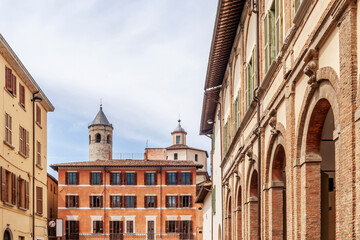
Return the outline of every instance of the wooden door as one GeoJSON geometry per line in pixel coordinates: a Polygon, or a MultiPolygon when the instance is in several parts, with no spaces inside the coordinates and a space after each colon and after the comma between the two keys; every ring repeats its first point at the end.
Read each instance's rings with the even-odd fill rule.
{"type": "Polygon", "coordinates": [[[147,224],[147,239],[149,240],[153,240],[155,239],[154,226],[154,221],[148,221],[147,224]]]}

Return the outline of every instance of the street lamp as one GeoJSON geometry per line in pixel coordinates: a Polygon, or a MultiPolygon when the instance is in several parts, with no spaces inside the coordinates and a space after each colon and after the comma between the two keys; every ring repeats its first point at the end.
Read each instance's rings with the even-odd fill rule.
{"type": "Polygon", "coordinates": [[[32,215],[33,219],[32,224],[33,222],[32,231],[32,236],[33,240],[35,240],[35,163],[36,165],[35,156],[35,102],[41,102],[42,100],[43,99],[39,96],[34,96],[40,92],[38,91],[37,91],[33,93],[33,96],[31,100],[33,104],[32,103],[33,111],[33,169],[32,180],[33,184],[32,199],[32,215]]]}

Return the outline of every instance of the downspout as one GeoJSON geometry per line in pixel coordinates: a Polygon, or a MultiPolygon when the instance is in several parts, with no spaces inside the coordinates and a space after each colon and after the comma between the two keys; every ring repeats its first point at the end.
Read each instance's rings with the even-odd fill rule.
{"type": "Polygon", "coordinates": [[[252,12],[256,14],[256,84],[257,82],[256,87],[253,92],[253,99],[257,104],[257,126],[254,131],[254,133],[257,137],[258,141],[258,175],[258,239],[262,240],[261,239],[261,175],[261,145],[260,122],[260,100],[257,95],[260,83],[259,68],[259,29],[259,0],[252,0],[252,12]]]}
{"type": "Polygon", "coordinates": [[[41,102],[41,98],[37,97],[34,96],[40,92],[38,91],[37,91],[33,93],[33,96],[31,100],[32,102],[33,112],[32,110],[33,120],[33,150],[32,148],[33,154],[33,164],[32,169],[33,167],[32,179],[33,184],[32,195],[32,236],[33,240],[35,240],[35,161],[36,163],[35,158],[35,101],[39,98],[41,102]]]}
{"type": "MultiPolygon", "coordinates": [[[[212,194],[213,188],[213,151],[211,154],[211,167],[210,165],[211,169],[211,177],[212,187],[211,192],[212,194]]],[[[213,223],[213,209],[211,212],[211,240],[213,240],[213,228],[214,230],[213,223]]],[[[212,141],[212,145],[213,143],[213,139],[214,135],[212,134],[211,136],[205,135],[205,136],[209,137],[212,141]]],[[[214,196],[211,195],[211,200],[213,201],[212,197],[214,196]]],[[[212,203],[211,201],[211,205],[212,207],[212,203]]],[[[211,191],[209,190],[208,190],[209,192],[211,191]]]]}

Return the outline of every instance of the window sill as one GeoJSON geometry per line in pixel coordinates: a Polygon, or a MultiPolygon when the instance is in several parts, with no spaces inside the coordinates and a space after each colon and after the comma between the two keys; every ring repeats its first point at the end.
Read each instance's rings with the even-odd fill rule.
{"type": "Polygon", "coordinates": [[[22,156],[22,157],[26,159],[30,156],[27,156],[21,152],[19,150],[18,154],[22,156]]]}
{"type": "Polygon", "coordinates": [[[36,124],[41,130],[42,128],[41,124],[37,121],[36,120],[36,124]]]}
{"type": "Polygon", "coordinates": [[[25,106],[19,103],[17,104],[26,112],[25,106]]]}
{"type": "Polygon", "coordinates": [[[22,207],[18,207],[20,210],[27,211],[28,209],[22,207]]]}
{"type": "Polygon", "coordinates": [[[36,164],[36,167],[42,170],[43,170],[43,167],[40,166],[42,165],[36,164]]]}
{"type": "Polygon", "coordinates": [[[9,206],[14,207],[15,205],[6,201],[5,200],[4,204],[9,206]]]}
{"type": "Polygon", "coordinates": [[[65,207],[68,209],[77,209],[79,207],[65,207]]]}
{"type": "Polygon", "coordinates": [[[41,213],[35,213],[35,215],[42,217],[44,215],[41,213]]]}
{"type": "Polygon", "coordinates": [[[4,140],[3,143],[12,149],[15,149],[15,147],[13,146],[8,142],[4,140]]]}
{"type": "Polygon", "coordinates": [[[11,97],[15,98],[17,96],[13,94],[12,94],[5,86],[4,89],[11,97]]]}

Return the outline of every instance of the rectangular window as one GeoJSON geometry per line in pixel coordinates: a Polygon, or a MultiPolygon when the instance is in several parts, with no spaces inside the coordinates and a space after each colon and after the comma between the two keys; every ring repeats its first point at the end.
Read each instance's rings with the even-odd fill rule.
{"type": "Polygon", "coordinates": [[[156,173],[145,173],[145,185],[156,185],[156,173]]]}
{"type": "Polygon", "coordinates": [[[134,222],[131,220],[127,221],[126,222],[126,233],[134,233],[134,222]]]}
{"type": "Polygon", "coordinates": [[[180,144],[180,138],[181,140],[180,136],[176,136],[176,144],[180,144]]]}
{"type": "Polygon", "coordinates": [[[37,214],[42,214],[43,212],[43,189],[40,187],[36,187],[37,204],[36,211],[37,214]]]}
{"type": "Polygon", "coordinates": [[[295,14],[297,12],[303,0],[295,0],[294,2],[294,6],[295,14]]]}
{"type": "Polygon", "coordinates": [[[233,135],[234,137],[237,132],[237,131],[240,126],[240,90],[239,90],[235,101],[233,105],[234,120],[233,121],[233,135]]]}
{"type": "Polygon", "coordinates": [[[10,93],[15,96],[16,94],[16,76],[13,74],[11,69],[5,66],[5,86],[9,93],[10,93]]]}
{"type": "Polygon", "coordinates": [[[121,183],[120,184],[121,178],[121,173],[111,173],[111,177],[110,182],[111,185],[120,185],[121,183]]]}
{"type": "Polygon", "coordinates": [[[90,174],[91,176],[91,180],[90,178],[91,185],[101,185],[102,183],[102,173],[98,172],[91,172],[90,174]]]}
{"type": "Polygon", "coordinates": [[[136,208],[136,196],[125,196],[126,202],[126,208],[136,208]]]}
{"type": "Polygon", "coordinates": [[[12,118],[9,114],[5,113],[5,140],[8,144],[12,145],[12,118]]]}
{"type": "Polygon", "coordinates": [[[192,239],[193,233],[192,225],[192,221],[179,221],[179,225],[180,225],[179,229],[180,235],[180,239],[192,239]]]}
{"type": "Polygon", "coordinates": [[[197,163],[198,159],[198,154],[195,154],[195,160],[197,163]]]}
{"type": "Polygon", "coordinates": [[[178,153],[174,153],[174,160],[177,160],[178,158],[178,153]]]}
{"type": "Polygon", "coordinates": [[[166,207],[169,208],[176,208],[177,206],[177,196],[166,196],[166,207]]]}
{"type": "Polygon", "coordinates": [[[180,174],[182,174],[182,184],[185,185],[189,185],[191,184],[190,179],[190,174],[192,174],[188,172],[184,172],[180,174]]]}
{"type": "Polygon", "coordinates": [[[38,140],[37,142],[37,146],[36,151],[37,149],[36,154],[36,165],[40,167],[41,167],[41,144],[38,140]]]}
{"type": "Polygon", "coordinates": [[[110,221],[110,240],[118,240],[123,239],[123,221],[110,221]]]}
{"type": "Polygon", "coordinates": [[[19,101],[20,105],[25,108],[25,87],[21,84],[19,82],[19,92],[20,90],[19,101]]]}
{"type": "Polygon", "coordinates": [[[256,70],[256,46],[255,46],[252,52],[252,54],[249,61],[246,66],[245,73],[245,81],[246,109],[248,109],[251,104],[253,100],[253,91],[256,86],[255,82],[256,78],[255,76],[256,70]]]}
{"type": "Polygon", "coordinates": [[[29,155],[29,132],[24,129],[24,128],[20,126],[19,141],[19,151],[23,156],[28,157],[29,155]]]}
{"type": "Polygon", "coordinates": [[[69,195],[67,195],[66,198],[66,207],[69,208],[78,208],[79,206],[79,196],[69,195]]]}
{"type": "Polygon", "coordinates": [[[127,180],[126,178],[127,185],[135,185],[134,177],[135,173],[126,173],[127,180]]]}
{"type": "Polygon", "coordinates": [[[103,233],[103,221],[93,221],[93,233],[97,234],[99,233],[103,233]]]}
{"type": "Polygon", "coordinates": [[[177,233],[178,231],[178,221],[166,221],[166,233],[177,233]]]}
{"type": "Polygon", "coordinates": [[[18,195],[18,202],[17,200],[18,206],[18,207],[24,209],[28,209],[29,201],[29,182],[26,181],[19,176],[18,179],[18,185],[17,190],[18,192],[17,197],[18,195]]]}
{"type": "Polygon", "coordinates": [[[157,207],[157,197],[155,196],[145,196],[144,198],[145,208],[153,208],[157,207]]]}
{"type": "Polygon", "coordinates": [[[180,207],[192,207],[192,196],[180,196],[180,207]]]}
{"type": "Polygon", "coordinates": [[[216,186],[214,186],[212,190],[212,211],[214,215],[216,212],[216,186]]]}
{"type": "Polygon", "coordinates": [[[110,204],[112,208],[118,208],[122,207],[121,200],[122,200],[120,195],[113,195],[115,196],[110,196],[110,204]]]}
{"type": "Polygon", "coordinates": [[[1,198],[3,202],[6,202],[14,205],[16,204],[17,186],[17,178],[15,174],[10,172],[3,168],[2,167],[1,173],[2,173],[1,198]]]}
{"type": "Polygon", "coordinates": [[[230,144],[230,128],[229,124],[230,120],[229,119],[231,118],[228,118],[225,125],[224,126],[224,138],[223,142],[224,148],[223,155],[225,155],[226,154],[230,144]]]}
{"type": "Polygon", "coordinates": [[[41,124],[41,109],[37,104],[36,109],[36,121],[40,126],[41,124]]]}
{"type": "Polygon", "coordinates": [[[66,239],[79,239],[79,221],[66,221],[65,224],[65,233],[66,239]]]}
{"type": "Polygon", "coordinates": [[[167,185],[176,185],[176,173],[167,173],[168,177],[167,178],[167,185]]]}
{"type": "Polygon", "coordinates": [[[66,184],[69,185],[78,185],[78,180],[79,180],[78,176],[78,172],[66,172],[66,182],[67,180],[66,184]]]}
{"type": "Polygon", "coordinates": [[[90,196],[90,208],[102,208],[103,206],[103,196],[90,196]]]}

